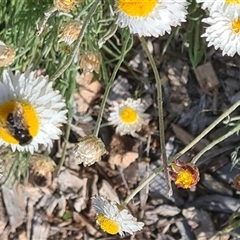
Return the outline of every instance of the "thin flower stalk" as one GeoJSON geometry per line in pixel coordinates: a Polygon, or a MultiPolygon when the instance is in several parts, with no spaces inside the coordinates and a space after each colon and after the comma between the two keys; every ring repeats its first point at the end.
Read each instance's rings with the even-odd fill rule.
{"type": "Polygon", "coordinates": [[[101,124],[103,114],[108,96],[112,85],[115,79],[117,73],[121,65],[124,60],[124,58],[127,53],[131,48],[132,44],[132,37],[130,34],[126,34],[126,39],[124,39],[122,49],[122,55],[121,55],[119,60],[114,69],[110,79],[108,83],[107,84],[104,94],[101,104],[100,108],[100,112],[99,112],[95,128],[94,129],[94,133],[92,133],[96,136],[98,136],[99,131],[101,124]]]}
{"type": "Polygon", "coordinates": [[[235,110],[240,106],[240,100],[233,105],[226,111],[220,116],[210,125],[199,135],[190,143],[183,149],[171,158],[169,160],[169,164],[171,164],[171,163],[174,159],[178,159],[180,157],[189,150],[197,143],[209,133],[212,129],[226,118],[235,110]]]}
{"type": "Polygon", "coordinates": [[[63,149],[61,158],[59,163],[57,167],[57,169],[55,173],[55,176],[58,176],[65,160],[65,158],[67,150],[68,142],[70,134],[71,129],[71,125],[73,118],[72,111],[69,110],[68,115],[68,119],[66,131],[65,135],[65,139],[63,149]]]}
{"type": "Polygon", "coordinates": [[[240,124],[239,124],[227,133],[219,138],[213,141],[213,142],[209,144],[203,149],[193,158],[191,162],[194,163],[196,163],[201,156],[209,150],[219,143],[223,141],[235,133],[239,131],[240,131],[240,124]]]}
{"type": "Polygon", "coordinates": [[[165,142],[164,123],[163,115],[163,110],[162,91],[162,86],[161,79],[158,72],[156,65],[152,56],[148,49],[147,44],[144,38],[142,37],[141,36],[140,40],[143,48],[148,57],[148,58],[153,70],[157,85],[158,105],[159,125],[160,140],[161,154],[163,162],[163,165],[165,177],[167,183],[168,191],[168,195],[171,196],[172,194],[171,182],[170,180],[169,173],[167,167],[168,167],[166,151],[165,142]]]}

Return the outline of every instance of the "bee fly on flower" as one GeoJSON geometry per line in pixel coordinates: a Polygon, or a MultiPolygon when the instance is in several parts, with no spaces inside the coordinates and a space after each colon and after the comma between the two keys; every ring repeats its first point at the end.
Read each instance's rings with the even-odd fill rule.
{"type": "Polygon", "coordinates": [[[16,102],[14,107],[13,112],[9,113],[6,120],[7,129],[12,136],[17,140],[19,141],[19,144],[23,146],[30,143],[32,141],[32,137],[29,132],[29,130],[24,117],[24,113],[23,108],[20,102],[16,102]]]}
{"type": "Polygon", "coordinates": [[[18,71],[14,73],[10,70],[4,70],[2,76],[0,79],[0,146],[10,146],[13,152],[17,151],[22,152],[29,152],[32,154],[39,149],[40,144],[44,146],[49,152],[53,145],[53,141],[58,139],[62,133],[60,126],[67,121],[66,113],[67,113],[65,101],[62,97],[59,91],[53,89],[53,83],[48,80],[48,76],[39,75],[36,71],[27,70],[23,74],[18,71]]]}

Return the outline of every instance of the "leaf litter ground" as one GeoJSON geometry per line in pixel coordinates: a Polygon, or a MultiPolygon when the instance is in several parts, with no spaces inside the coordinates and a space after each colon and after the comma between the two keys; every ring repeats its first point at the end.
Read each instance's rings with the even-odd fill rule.
{"type": "MultiPolygon", "coordinates": [[[[1,193],[0,210],[0,227],[1,239],[17,239],[21,240],[30,239],[70,239],[107,240],[128,239],[135,240],[152,239],[162,240],[180,239],[185,240],[202,239],[240,239],[240,230],[235,230],[218,238],[217,233],[227,225],[231,214],[240,208],[239,194],[233,185],[233,179],[239,172],[239,165],[232,169],[231,154],[239,145],[240,136],[235,135],[227,139],[210,150],[200,158],[197,164],[201,173],[201,179],[194,190],[184,190],[173,187],[174,196],[168,197],[164,177],[161,173],[133,199],[128,206],[131,213],[140,221],[145,223],[144,229],[133,236],[111,236],[101,231],[96,224],[95,213],[92,207],[91,197],[95,195],[102,195],[118,202],[123,201],[139,183],[153,172],[155,168],[161,165],[160,154],[156,86],[153,75],[146,57],[137,40],[133,49],[127,57],[128,66],[122,65],[108,98],[108,103],[99,135],[107,147],[108,155],[104,156],[101,162],[89,167],[79,166],[73,156],[73,150],[78,138],[92,133],[99,109],[103,94],[102,84],[94,80],[93,74],[77,75],[78,90],[74,96],[74,109],[76,117],[73,122],[64,166],[57,177],[52,180],[52,175],[37,179],[30,174],[28,183],[15,184],[13,189],[4,186],[1,193]],[[133,136],[121,136],[115,133],[114,128],[106,124],[110,106],[113,101],[126,100],[127,97],[141,98],[150,117],[141,131],[133,136]],[[134,77],[130,70],[136,73],[134,77]]],[[[219,53],[211,49],[207,61],[194,70],[191,68],[188,58],[174,45],[169,48],[165,55],[161,56],[162,40],[157,39],[148,41],[148,48],[152,51],[162,79],[167,157],[172,156],[188,144],[220,115],[233,104],[240,99],[240,84],[239,57],[222,57],[219,53]]],[[[202,149],[215,139],[227,132],[230,128],[224,124],[220,124],[189,151],[182,156],[180,160],[189,161],[202,149]]],[[[62,154],[62,142],[57,142],[50,156],[58,163],[62,154]]],[[[14,159],[8,156],[8,170],[14,159]]],[[[7,156],[3,149],[1,155],[7,156]]]]}

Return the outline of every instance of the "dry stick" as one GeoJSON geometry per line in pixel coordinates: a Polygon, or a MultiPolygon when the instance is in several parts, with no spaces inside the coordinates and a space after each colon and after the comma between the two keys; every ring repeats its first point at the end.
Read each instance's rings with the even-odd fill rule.
{"type": "MultiPolygon", "coordinates": [[[[183,149],[178,153],[171,158],[169,159],[168,164],[169,165],[176,159],[177,159],[180,157],[190,149],[206,135],[218,124],[232,113],[236,108],[240,106],[240,100],[237,102],[232,106],[218,118],[207,128],[189,144],[183,149]]],[[[153,173],[147,178],[135,189],[133,191],[125,200],[122,205],[122,206],[126,206],[132,198],[146,186],[149,182],[155,178],[155,176],[163,170],[163,166],[160,167],[155,169],[153,173]]],[[[234,133],[231,130],[232,134],[234,133]]]]}
{"type": "Polygon", "coordinates": [[[162,160],[163,160],[163,165],[166,182],[167,182],[168,194],[170,196],[172,195],[172,191],[171,182],[169,175],[167,157],[166,153],[165,138],[164,128],[163,109],[162,92],[162,88],[161,79],[159,75],[158,70],[155,63],[153,58],[147,46],[147,44],[144,38],[142,37],[141,36],[140,40],[143,48],[145,52],[146,53],[150,63],[153,70],[157,85],[158,108],[159,122],[160,143],[162,160]]]}
{"type": "Polygon", "coordinates": [[[207,151],[213,147],[217,144],[221,142],[229,137],[240,130],[240,125],[237,125],[237,126],[224,135],[217,139],[211,143],[209,144],[194,157],[191,162],[195,164],[200,157],[207,151]]]}
{"type": "Polygon", "coordinates": [[[64,73],[71,64],[74,58],[78,51],[79,47],[81,43],[87,28],[89,24],[91,19],[97,8],[101,2],[102,1],[96,0],[92,6],[89,11],[88,16],[87,14],[86,19],[84,22],[82,26],[81,31],[71,52],[65,62],[63,66],[60,66],[50,79],[50,81],[54,82],[56,80],[64,73]]]}

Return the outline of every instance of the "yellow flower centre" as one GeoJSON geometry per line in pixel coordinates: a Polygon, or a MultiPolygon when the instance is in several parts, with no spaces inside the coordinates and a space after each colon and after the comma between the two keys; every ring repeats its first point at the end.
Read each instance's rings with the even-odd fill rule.
{"type": "Polygon", "coordinates": [[[118,9],[130,16],[135,17],[144,17],[149,15],[153,10],[156,6],[159,1],[160,0],[118,0],[117,3],[118,9]]]}
{"type": "Polygon", "coordinates": [[[240,0],[226,0],[226,4],[230,4],[228,5],[233,4],[239,4],[240,2],[240,0]]]}
{"type": "Polygon", "coordinates": [[[103,214],[99,214],[97,217],[97,220],[102,230],[110,234],[114,235],[118,233],[120,229],[120,227],[115,221],[105,217],[103,214]]]}
{"type": "Polygon", "coordinates": [[[137,120],[138,116],[137,112],[133,109],[129,107],[124,107],[121,111],[120,113],[120,117],[123,122],[126,123],[130,124],[135,122],[137,120]]]}
{"type": "Polygon", "coordinates": [[[194,181],[194,177],[192,173],[188,170],[181,170],[178,174],[177,179],[176,177],[175,184],[177,185],[181,185],[182,188],[190,188],[192,184],[194,181]]]}
{"type": "Polygon", "coordinates": [[[234,32],[234,33],[239,34],[240,32],[240,18],[238,18],[238,19],[233,21],[232,24],[232,28],[234,32]]]}
{"type": "Polygon", "coordinates": [[[69,5],[74,3],[74,0],[64,0],[62,1],[66,4],[70,4],[69,5]]]}
{"type": "MultiPolygon", "coordinates": [[[[21,109],[17,109],[16,106],[16,101],[12,100],[5,103],[0,106],[0,137],[6,142],[12,144],[19,144],[19,140],[14,137],[13,134],[9,128],[7,124],[7,121],[9,114],[13,114],[13,116],[17,114],[22,117],[21,122],[19,126],[25,126],[27,129],[31,137],[32,136],[33,137],[37,135],[39,128],[39,120],[37,114],[34,109],[31,105],[25,102],[18,102],[21,107],[21,109]]],[[[14,125],[19,124],[14,122],[14,125]]]]}

